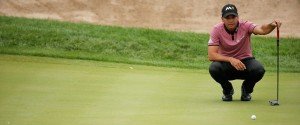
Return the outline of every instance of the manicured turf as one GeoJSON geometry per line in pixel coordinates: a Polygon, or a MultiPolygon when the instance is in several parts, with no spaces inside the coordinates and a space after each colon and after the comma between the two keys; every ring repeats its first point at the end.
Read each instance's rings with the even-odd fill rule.
{"type": "Polygon", "coordinates": [[[221,88],[210,77],[207,71],[203,70],[168,68],[112,63],[63,59],[42,57],[0,55],[0,125],[72,125],[185,125],[269,125],[298,125],[300,121],[300,95],[299,73],[282,73],[280,79],[280,97],[281,105],[277,107],[269,106],[268,100],[275,98],[276,73],[267,72],[263,80],[257,85],[251,102],[243,102],[239,101],[241,81],[234,81],[234,87],[236,91],[233,102],[223,102],[220,100],[221,94],[221,88]],[[257,116],[256,120],[249,119],[253,113],[257,116]]]}

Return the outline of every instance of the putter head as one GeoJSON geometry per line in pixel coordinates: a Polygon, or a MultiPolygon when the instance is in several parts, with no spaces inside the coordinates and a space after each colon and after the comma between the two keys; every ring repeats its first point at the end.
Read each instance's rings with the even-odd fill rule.
{"type": "Polygon", "coordinates": [[[277,100],[270,100],[269,102],[271,106],[279,106],[279,101],[277,100]]]}

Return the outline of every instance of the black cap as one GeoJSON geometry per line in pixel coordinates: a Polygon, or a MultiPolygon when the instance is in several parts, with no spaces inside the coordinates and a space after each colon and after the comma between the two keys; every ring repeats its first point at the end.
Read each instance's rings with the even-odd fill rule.
{"type": "Polygon", "coordinates": [[[238,16],[238,14],[236,6],[232,4],[229,4],[225,5],[222,9],[222,17],[226,17],[230,15],[238,16]]]}

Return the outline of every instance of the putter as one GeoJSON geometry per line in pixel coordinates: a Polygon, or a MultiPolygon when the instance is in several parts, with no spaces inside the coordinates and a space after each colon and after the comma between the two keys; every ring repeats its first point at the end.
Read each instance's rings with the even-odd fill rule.
{"type": "Polygon", "coordinates": [[[279,28],[277,23],[276,21],[277,29],[277,96],[276,100],[270,100],[269,102],[271,106],[279,106],[279,28]]]}

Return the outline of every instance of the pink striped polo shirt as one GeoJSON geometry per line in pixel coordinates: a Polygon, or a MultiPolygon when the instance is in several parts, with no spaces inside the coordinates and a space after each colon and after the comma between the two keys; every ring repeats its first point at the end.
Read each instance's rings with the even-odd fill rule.
{"type": "Polygon", "coordinates": [[[245,21],[239,21],[239,25],[236,33],[234,33],[234,40],[232,39],[232,35],[226,32],[224,25],[224,23],[222,22],[214,26],[213,29],[210,34],[210,38],[208,42],[209,47],[210,46],[219,46],[219,50],[218,53],[224,56],[233,57],[239,59],[244,59],[248,57],[253,57],[252,53],[250,36],[253,32],[253,29],[257,26],[251,22],[245,21]]]}

